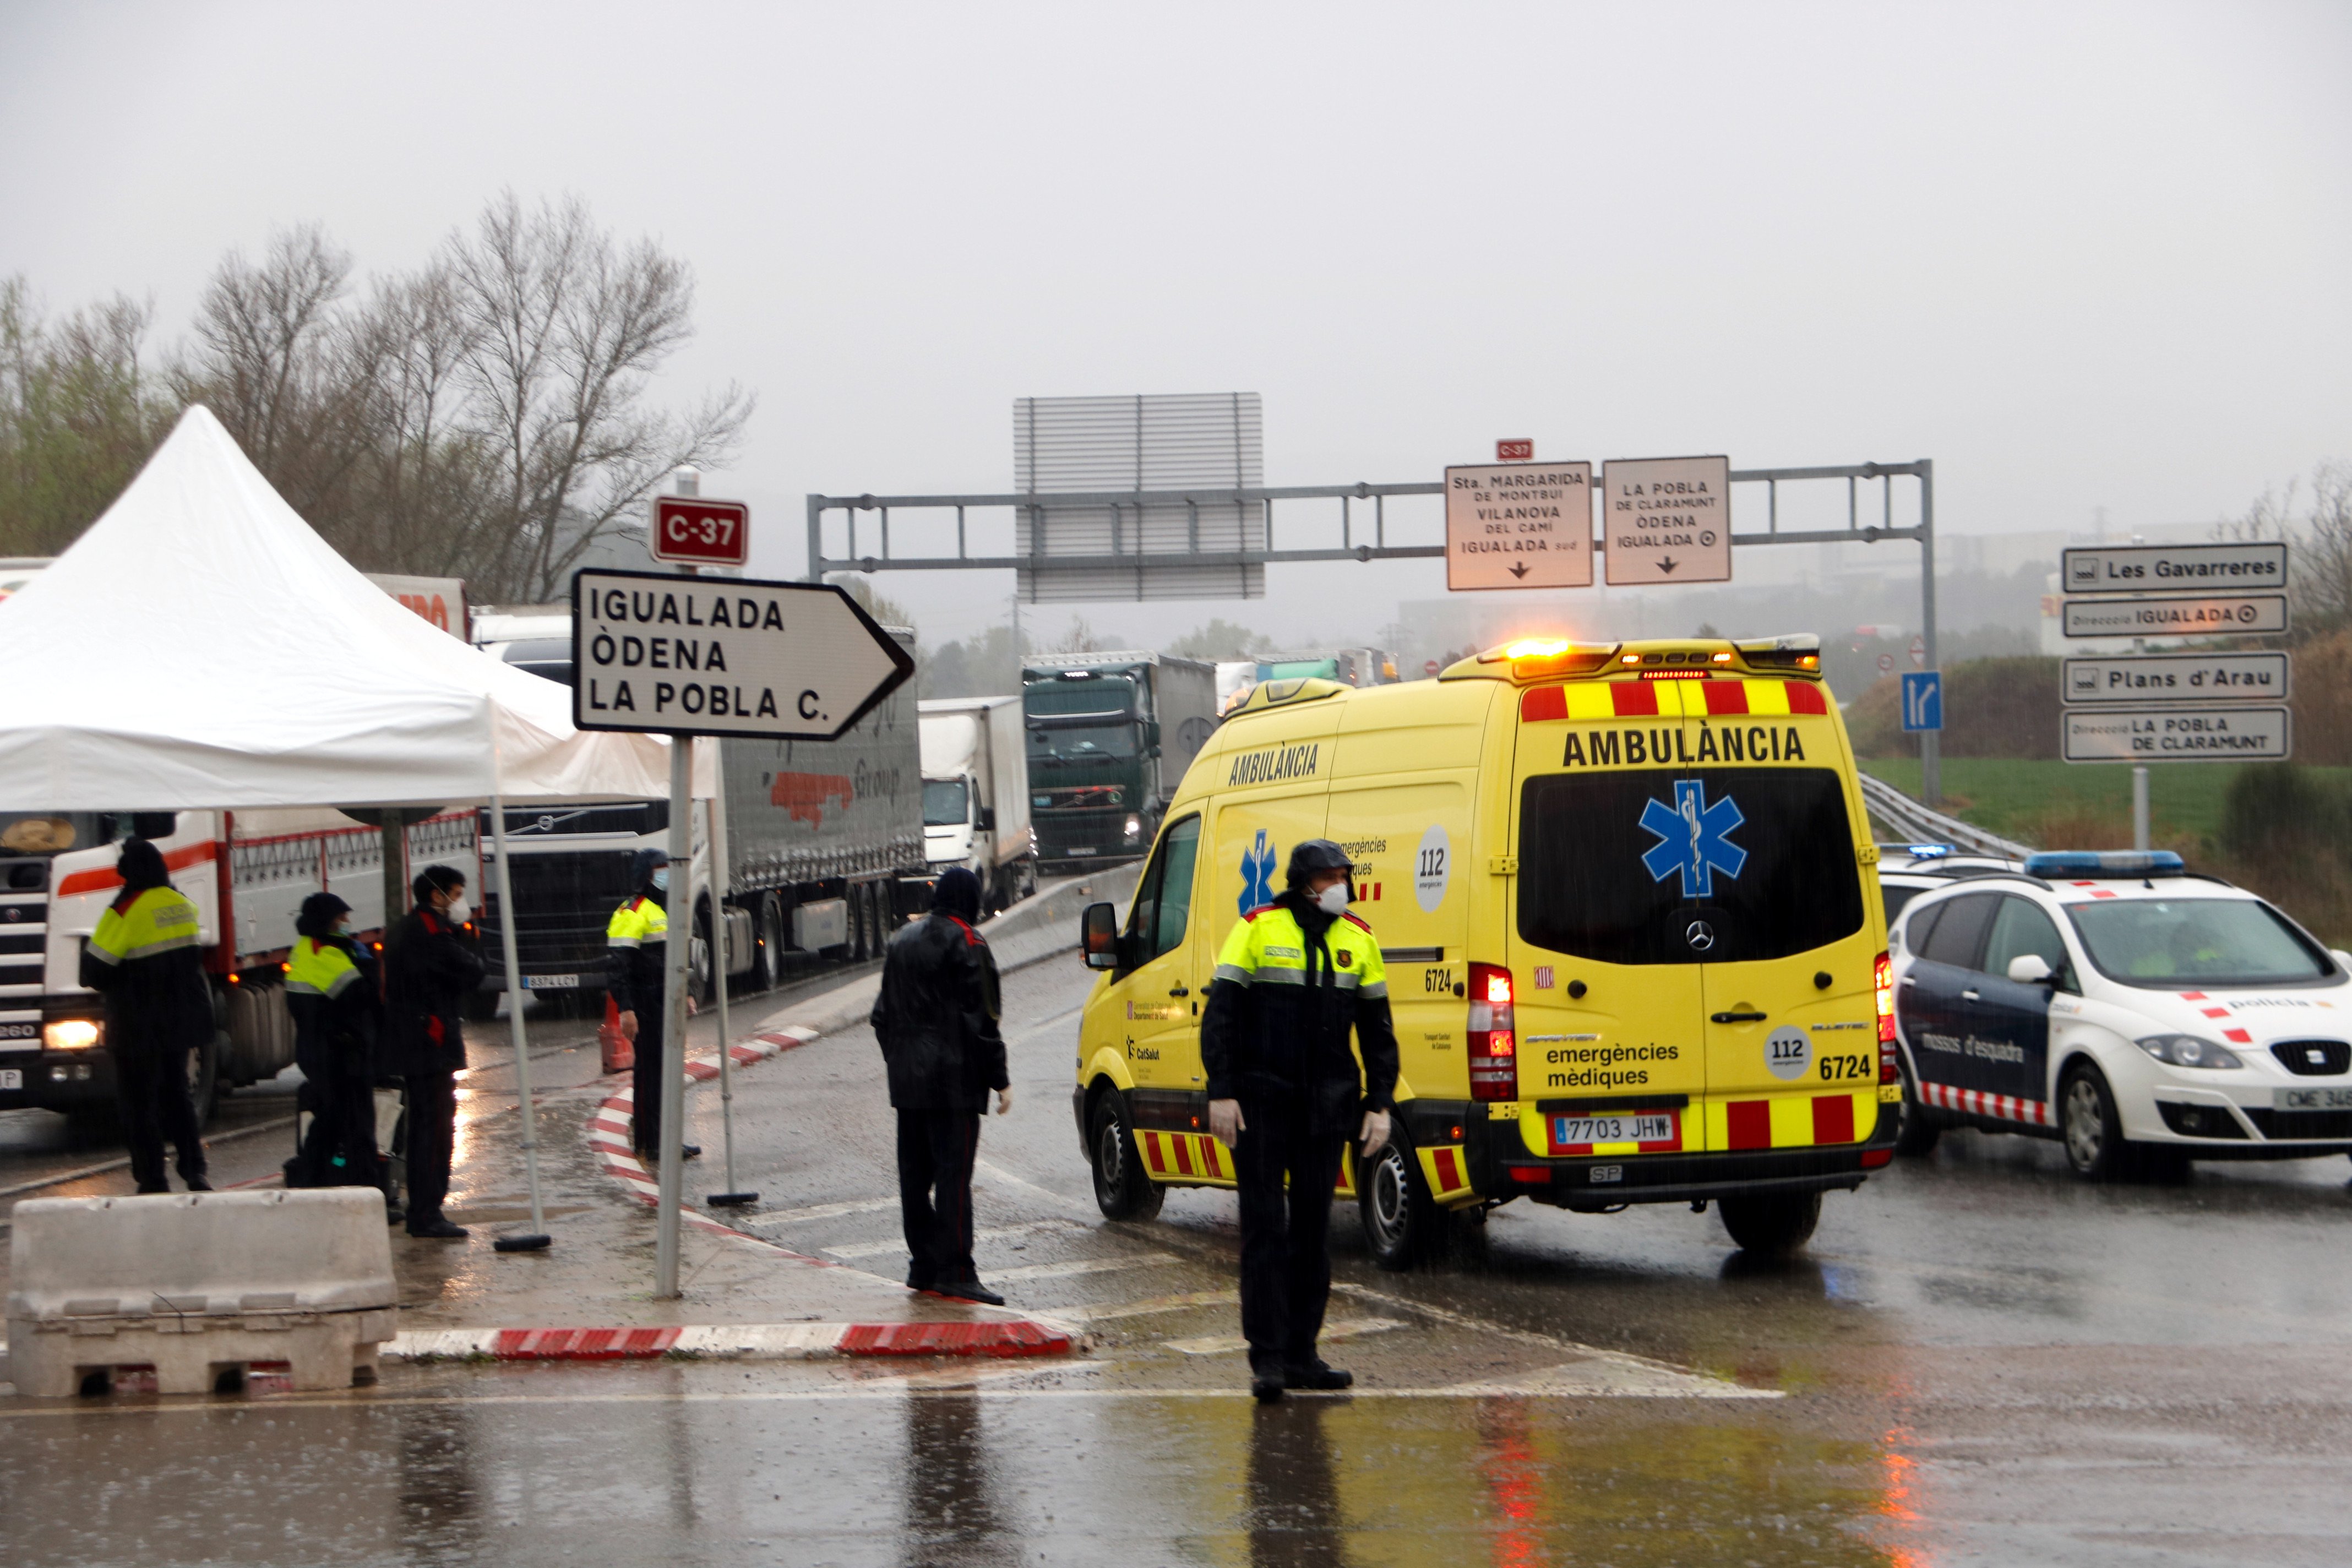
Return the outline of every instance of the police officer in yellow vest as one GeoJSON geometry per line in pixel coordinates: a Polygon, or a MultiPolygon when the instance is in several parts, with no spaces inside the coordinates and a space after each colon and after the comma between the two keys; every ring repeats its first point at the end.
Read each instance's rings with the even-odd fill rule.
{"type": "Polygon", "coordinates": [[[1221,950],[1201,1028],[1212,1133],[1234,1150],[1240,1200],[1242,1318],[1252,1366],[1252,1393],[1262,1402],[1279,1399],[1286,1388],[1329,1390],[1350,1386],[1353,1375],[1323,1363],[1316,1350],[1330,1284],[1325,1236],[1343,1146],[1352,1131],[1368,1160],[1387,1143],[1399,1061],[1380,948],[1370,925],[1349,911],[1351,860],[1337,843],[1318,838],[1297,845],[1288,861],[1286,893],[1242,917],[1221,950]],[[1349,1045],[1351,1028],[1361,1054],[1361,1068],[1349,1045]]]}
{"type": "MultiPolygon", "coordinates": [[[[666,851],[641,847],[632,866],[636,892],[615,910],[608,924],[607,988],[618,1011],[618,1028],[635,1049],[632,1144],[643,1156],[658,1155],[660,1101],[665,1051],[667,912],[669,863],[666,851]]],[[[689,1160],[701,1154],[699,1145],[684,1144],[681,1154],[689,1160]]]]}
{"type": "Polygon", "coordinates": [[[297,917],[297,939],[289,952],[285,984],[287,1003],[295,1026],[297,1063],[305,1077],[304,1098],[313,1119],[299,1151],[285,1168],[289,1187],[361,1185],[387,1189],[387,1173],[376,1150],[373,1084],[382,994],[374,959],[349,935],[350,905],[336,894],[322,891],[307,896],[297,917]]]}
{"type": "Polygon", "coordinates": [[[151,841],[135,837],[125,841],[117,864],[124,889],[101,916],[81,958],[81,981],[107,997],[106,1046],[113,1068],[120,1111],[137,1190],[143,1194],[169,1192],[163,1146],[167,1136],[176,1149],[179,1172],[190,1191],[210,1191],[205,1155],[189,1091],[190,1053],[209,1045],[215,1028],[211,991],[203,973],[198,910],[173,887],[163,855],[151,841]]]}

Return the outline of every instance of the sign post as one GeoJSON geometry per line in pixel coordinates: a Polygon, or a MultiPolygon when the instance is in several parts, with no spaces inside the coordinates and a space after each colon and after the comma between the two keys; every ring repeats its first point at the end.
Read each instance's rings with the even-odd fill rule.
{"type": "MultiPolygon", "coordinates": [[[[680,1058],[663,1077],[656,1294],[667,1299],[677,1294],[688,957],[692,939],[690,737],[719,736],[834,741],[914,673],[914,660],[839,587],[824,584],[678,576],[644,572],[583,570],[573,577],[573,721],[579,729],[665,733],[670,736],[672,908],[682,913],[668,948],[665,1024],[680,1058]]],[[[714,908],[714,937],[723,926],[724,911],[714,908]]]]}

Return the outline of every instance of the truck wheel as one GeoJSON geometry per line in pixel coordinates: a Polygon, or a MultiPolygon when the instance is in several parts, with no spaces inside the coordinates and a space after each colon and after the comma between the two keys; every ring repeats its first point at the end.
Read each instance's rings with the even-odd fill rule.
{"type": "Polygon", "coordinates": [[[708,903],[698,903],[688,956],[689,993],[699,1005],[715,1003],[716,951],[713,942],[712,910],[708,903]]]}
{"type": "Polygon", "coordinates": [[[1362,1226],[1375,1263],[1384,1269],[1401,1272],[1436,1251],[1445,1217],[1428,1192],[1417,1158],[1402,1142],[1401,1127],[1392,1131],[1391,1142],[1371,1161],[1360,1163],[1357,1173],[1358,1201],[1362,1226]]]}
{"type": "Polygon", "coordinates": [[[1894,1146],[1896,1153],[1906,1156],[1923,1156],[1932,1152],[1940,1137],[1943,1127],[1930,1119],[1928,1112],[1919,1097],[1913,1072],[1906,1062],[1899,1068],[1902,1096],[1897,1110],[1897,1129],[1894,1146]]]}
{"type": "Polygon", "coordinates": [[[209,1043],[189,1054],[188,1080],[190,1098],[199,1127],[209,1125],[216,1108],[219,1096],[219,1062],[228,1041],[225,1034],[216,1033],[209,1043]]]}
{"type": "Polygon", "coordinates": [[[759,908],[760,951],[758,956],[757,979],[761,989],[773,990],[782,984],[783,962],[783,917],[781,900],[772,893],[763,898],[759,908]]]}
{"type": "Polygon", "coordinates": [[[1118,1092],[1108,1089],[1098,1097],[1089,1122],[1088,1151],[1097,1206],[1107,1218],[1120,1220],[1150,1220],[1159,1215],[1165,1196],[1162,1189],[1149,1177],[1137,1149],[1118,1092]]]}
{"type": "Polygon", "coordinates": [[[1718,1200],[1718,1208],[1724,1224],[1735,1244],[1744,1251],[1764,1257],[1786,1257],[1802,1247],[1815,1231],[1821,1211],[1822,1194],[1818,1191],[1801,1194],[1769,1193],[1730,1196],[1718,1200]]]}

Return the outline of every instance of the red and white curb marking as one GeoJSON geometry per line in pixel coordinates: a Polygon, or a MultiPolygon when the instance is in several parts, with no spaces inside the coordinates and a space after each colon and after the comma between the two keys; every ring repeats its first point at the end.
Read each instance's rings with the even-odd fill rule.
{"type": "Polygon", "coordinates": [[[986,1322],[809,1323],[679,1327],[494,1329],[403,1332],[383,1347],[381,1354],[394,1360],[602,1361],[663,1358],[728,1360],[795,1360],[843,1356],[975,1356],[1013,1357],[1067,1354],[1072,1348],[1069,1334],[1056,1326],[1030,1321],[986,1322]]]}
{"type": "Polygon", "coordinates": [[[1921,1096],[1931,1105],[1943,1109],[2045,1126],[2053,1125],[2048,1102],[1957,1088],[1923,1080],[1918,1086],[1921,1096]]]}

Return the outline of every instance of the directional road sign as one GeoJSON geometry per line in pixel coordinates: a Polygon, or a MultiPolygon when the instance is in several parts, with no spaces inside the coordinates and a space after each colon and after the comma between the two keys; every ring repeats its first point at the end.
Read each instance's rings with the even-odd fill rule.
{"type": "Polygon", "coordinates": [[[1610,460],[1604,465],[1602,513],[1606,581],[1612,585],[1729,581],[1731,574],[1728,458],[1723,456],[1639,460],[1610,460]]]}
{"type": "Polygon", "coordinates": [[[1497,463],[1521,463],[1532,461],[1534,457],[1534,443],[1532,439],[1497,439],[1496,455],[1497,463]]]}
{"type": "Polygon", "coordinates": [[[742,566],[748,559],[749,503],[667,495],[654,497],[650,550],[656,560],[703,565],[742,566]]]}
{"type": "Polygon", "coordinates": [[[1586,462],[1450,467],[1445,471],[1447,586],[1450,591],[1519,588],[1585,587],[1592,584],[1591,465],[1586,462]]]}
{"type": "Polygon", "coordinates": [[[2061,584],[2068,594],[2180,592],[2230,593],[2284,589],[2287,577],[2287,546],[2282,542],[2252,542],[2069,548],[2063,552],[2061,584]]]}
{"type": "Polygon", "coordinates": [[[2109,711],[2070,708],[2063,715],[2063,756],[2071,763],[2233,762],[2287,759],[2292,753],[2292,721],[2288,709],[2182,704],[2146,710],[2109,711]]]}
{"type": "Polygon", "coordinates": [[[2118,595],[2068,598],[2063,607],[2063,635],[2068,637],[2178,637],[2277,633],[2287,630],[2287,600],[2283,592],[2236,595],[2118,595]]]}
{"type": "Polygon", "coordinates": [[[912,656],[842,590],[831,585],[680,576],[652,573],[583,570],[573,581],[574,723],[581,729],[821,741],[836,738],[914,672],[912,656]]]}
{"type": "Polygon", "coordinates": [[[2061,696],[2066,704],[2110,706],[2186,700],[2279,703],[2290,696],[2290,657],[2284,652],[2219,654],[2164,654],[2069,658],[2063,661],[2061,696]]]}
{"type": "Polygon", "coordinates": [[[1942,729],[1940,671],[1906,672],[1901,677],[1902,688],[1903,728],[1906,732],[1938,731],[1942,729]]]}

